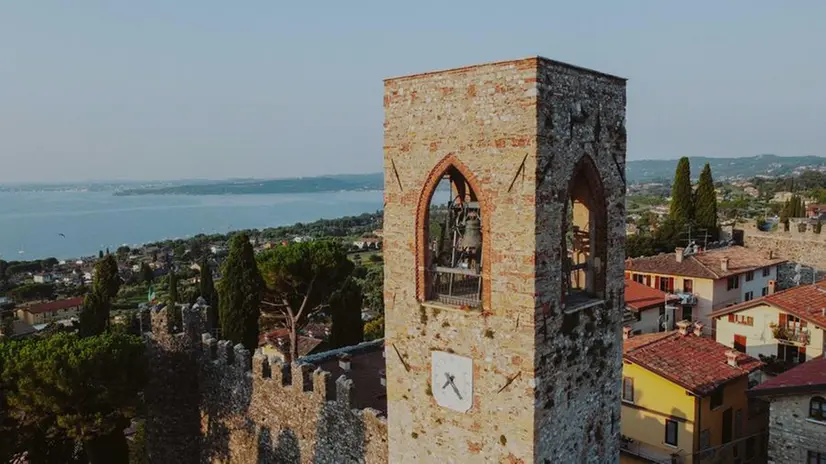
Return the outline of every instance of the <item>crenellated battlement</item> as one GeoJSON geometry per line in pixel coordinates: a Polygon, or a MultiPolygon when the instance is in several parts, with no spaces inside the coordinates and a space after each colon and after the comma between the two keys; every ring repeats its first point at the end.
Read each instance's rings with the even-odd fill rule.
{"type": "MultiPolygon", "coordinates": [[[[381,371],[376,370],[376,378],[364,390],[343,372],[336,377],[321,365],[332,366],[339,373],[338,360],[341,356],[357,355],[383,356],[383,341],[371,342],[315,355],[291,364],[269,356],[259,349],[252,353],[242,345],[218,339],[203,330],[206,313],[206,306],[181,306],[182,331],[172,327],[169,307],[156,307],[149,311],[152,331],[144,335],[155,348],[153,359],[158,392],[154,395],[160,402],[152,405],[155,429],[147,435],[156,441],[148,447],[154,450],[153,458],[160,460],[180,460],[181,454],[194,453],[189,447],[186,451],[168,451],[168,434],[163,428],[164,424],[177,424],[171,427],[178,436],[181,417],[201,417],[200,438],[193,436],[192,443],[201,443],[198,453],[204,461],[221,460],[227,451],[222,444],[228,439],[223,430],[229,431],[233,462],[293,462],[298,455],[301,462],[315,462],[325,455],[324,462],[348,462],[352,456],[363,455],[366,462],[387,462],[387,421],[381,411],[364,405],[358,398],[375,396],[375,388],[381,384],[381,371]],[[192,385],[197,391],[176,391],[175,399],[163,398],[164,385],[177,384],[181,379],[161,379],[175,372],[197,380],[192,385]],[[293,451],[281,443],[263,446],[261,433],[280,435],[294,433],[293,451]],[[182,397],[195,399],[197,414],[181,411],[182,397]],[[250,451],[258,448],[258,458],[250,451]]],[[[359,382],[366,382],[363,370],[359,382]]],[[[198,462],[193,459],[183,459],[184,462],[198,462]]]]}
{"type": "MultiPolygon", "coordinates": [[[[782,225],[770,231],[759,230],[755,221],[750,221],[735,225],[731,235],[742,234],[743,243],[746,247],[768,252],[772,252],[775,256],[787,259],[794,263],[798,263],[823,271],[826,261],[826,230],[814,220],[797,218],[789,220],[788,230],[782,225]]],[[[777,279],[782,280],[782,276],[777,279]]]]}

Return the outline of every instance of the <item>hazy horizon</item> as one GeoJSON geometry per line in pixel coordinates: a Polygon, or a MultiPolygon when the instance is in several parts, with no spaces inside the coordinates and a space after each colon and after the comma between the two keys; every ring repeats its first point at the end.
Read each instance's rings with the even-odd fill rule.
{"type": "Polygon", "coordinates": [[[809,0],[785,4],[765,0],[691,3],[593,1],[559,4],[531,0],[517,8],[488,0],[445,3],[423,0],[407,8],[374,1],[345,4],[334,2],[278,5],[261,1],[238,4],[184,0],[173,3],[148,1],[134,4],[27,2],[0,5],[0,40],[7,44],[0,61],[0,180],[1,184],[250,179],[266,179],[380,172],[382,168],[382,80],[388,77],[538,55],[628,78],[628,160],[676,159],[681,156],[742,157],[773,153],[783,156],[825,156],[819,134],[826,123],[826,94],[818,79],[826,70],[817,43],[826,43],[826,32],[817,23],[826,13],[826,3],[809,0]]]}

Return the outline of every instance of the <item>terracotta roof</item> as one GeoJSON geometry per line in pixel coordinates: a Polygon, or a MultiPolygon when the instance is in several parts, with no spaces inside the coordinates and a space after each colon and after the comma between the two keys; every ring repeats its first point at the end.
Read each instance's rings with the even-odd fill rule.
{"type": "Polygon", "coordinates": [[[738,367],[730,366],[727,362],[726,353],[730,349],[708,337],[699,337],[692,334],[682,335],[677,331],[634,336],[624,341],[623,354],[624,359],[638,365],[683,387],[695,394],[703,396],[710,394],[720,385],[747,375],[763,365],[761,361],[742,353],[737,356],[738,367]]]}
{"type": "Polygon", "coordinates": [[[801,393],[815,391],[826,391],[826,358],[820,357],[799,365],[751,389],[749,394],[754,396],[801,393]]]}
{"type": "MultiPolygon", "coordinates": [[[[259,346],[269,345],[279,350],[283,349],[289,351],[290,339],[289,332],[286,328],[282,328],[263,334],[259,335],[259,346]],[[282,342],[283,345],[279,345],[279,341],[282,342]]],[[[299,334],[297,337],[297,351],[299,357],[305,356],[313,352],[323,341],[319,339],[309,337],[299,334]]]]}
{"type": "MultiPolygon", "coordinates": [[[[352,398],[352,407],[358,409],[370,407],[381,412],[386,416],[387,408],[386,387],[381,384],[381,377],[384,373],[386,365],[384,355],[384,343],[382,339],[371,342],[365,342],[357,345],[311,355],[300,360],[300,361],[312,364],[331,374],[331,379],[335,380],[344,375],[353,381],[352,398]],[[344,371],[339,365],[338,355],[346,352],[350,357],[350,371],[344,371]]],[[[334,383],[330,381],[330,387],[335,388],[334,383]]]]}
{"type": "Polygon", "coordinates": [[[739,246],[734,246],[710,250],[685,256],[681,262],[677,262],[675,253],[661,254],[654,256],[630,259],[626,260],[626,270],[667,275],[675,275],[710,279],[714,280],[751,271],[765,267],[783,263],[788,260],[776,258],[769,259],[766,255],[760,252],[739,246]],[[721,267],[721,259],[729,258],[728,271],[723,271],[721,267]]]}
{"type": "MultiPolygon", "coordinates": [[[[629,279],[625,279],[625,303],[627,308],[637,311],[643,310],[661,305],[666,301],[667,294],[658,289],[653,288],[629,279]]],[[[668,301],[675,301],[680,299],[673,295],[668,301]]]]}
{"type": "Polygon", "coordinates": [[[712,318],[734,313],[763,304],[768,304],[811,323],[821,326],[826,328],[826,281],[821,281],[813,284],[798,286],[769,295],[715,311],[710,314],[712,318]]]}
{"type": "Polygon", "coordinates": [[[84,298],[80,297],[60,300],[37,304],[20,308],[23,310],[33,314],[36,314],[52,312],[60,310],[73,308],[81,306],[84,298]]]}

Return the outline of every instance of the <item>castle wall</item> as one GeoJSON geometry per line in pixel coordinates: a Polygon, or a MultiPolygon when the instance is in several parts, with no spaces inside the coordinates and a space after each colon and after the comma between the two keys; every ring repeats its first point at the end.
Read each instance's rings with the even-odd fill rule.
{"type": "Polygon", "coordinates": [[[150,462],[299,463],[387,463],[387,422],[376,410],[352,408],[353,383],[344,376],[333,380],[328,373],[309,365],[285,365],[258,353],[253,356],[240,345],[233,347],[230,342],[216,340],[206,333],[199,339],[192,336],[200,328],[203,315],[196,310],[183,310],[185,334],[170,335],[163,330],[166,325],[166,309],[152,315],[153,333],[146,338],[152,349],[152,375],[157,385],[146,395],[150,413],[146,424],[150,462]],[[168,384],[182,378],[188,379],[182,384],[168,384]]]}
{"type": "MultiPolygon", "coordinates": [[[[826,269],[826,229],[819,233],[806,221],[792,221],[789,231],[777,230],[768,232],[758,230],[754,223],[741,224],[737,227],[744,231],[744,245],[749,248],[765,251],[772,251],[779,257],[814,268],[819,271],[818,278],[822,278],[826,269]]],[[[794,264],[779,267],[778,283],[781,288],[787,288],[795,284],[791,280],[793,273],[794,264]]],[[[803,269],[801,273],[803,282],[812,282],[812,269],[803,269]]]]}

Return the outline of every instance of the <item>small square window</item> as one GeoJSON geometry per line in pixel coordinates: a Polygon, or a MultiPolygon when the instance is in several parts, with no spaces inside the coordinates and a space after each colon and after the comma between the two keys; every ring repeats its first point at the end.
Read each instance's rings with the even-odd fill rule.
{"type": "Polygon", "coordinates": [[[739,288],[739,276],[729,276],[727,280],[727,290],[731,290],[739,288]]]}
{"type": "Polygon", "coordinates": [[[748,292],[746,292],[744,297],[744,301],[749,301],[753,299],[754,298],[752,290],[748,292]]]}
{"type": "Polygon", "coordinates": [[[761,291],[761,296],[767,296],[768,294],[769,288],[767,287],[763,287],[761,291]]]}
{"type": "Polygon", "coordinates": [[[766,267],[762,269],[762,273],[763,277],[767,277],[770,276],[771,272],[771,268],[770,267],[766,267]]]}
{"type": "Polygon", "coordinates": [[[629,377],[623,377],[623,381],[622,400],[633,403],[634,401],[634,391],[633,378],[629,377]]]}
{"type": "Polygon", "coordinates": [[[754,280],[754,272],[752,271],[750,271],[746,273],[746,281],[750,281],[754,280]]]}

